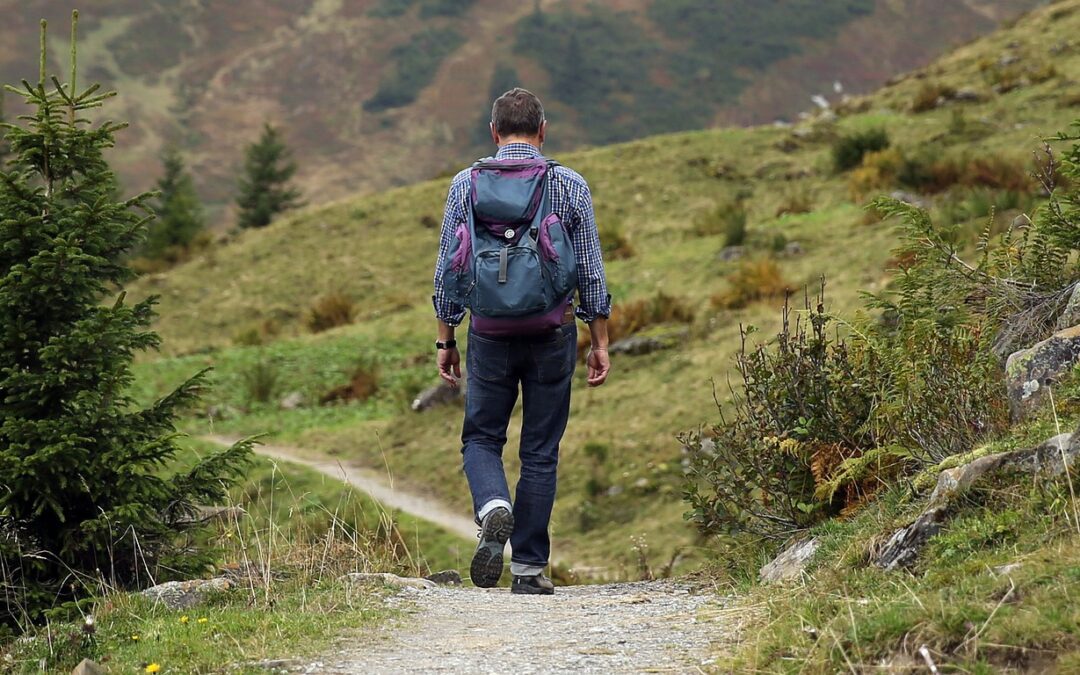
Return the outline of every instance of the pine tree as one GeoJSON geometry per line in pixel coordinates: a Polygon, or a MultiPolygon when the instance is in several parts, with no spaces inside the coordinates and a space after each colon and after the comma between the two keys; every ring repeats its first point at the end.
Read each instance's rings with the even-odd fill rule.
{"type": "Polygon", "coordinates": [[[297,168],[296,164],[291,160],[289,151],[281,139],[279,130],[266,123],[259,140],[249,146],[246,151],[243,177],[239,180],[239,194],[237,201],[239,208],[239,225],[243,228],[255,228],[267,226],[277,214],[300,205],[300,191],[288,185],[297,168]]]}
{"type": "Polygon", "coordinates": [[[162,159],[164,174],[158,181],[156,186],[159,194],[153,206],[157,214],[157,220],[151,224],[143,250],[145,255],[152,258],[170,257],[175,259],[181,251],[187,248],[195,237],[204,228],[204,223],[201,206],[191,177],[185,169],[183,158],[175,147],[170,146],[163,152],[162,159]]]}
{"type": "MultiPolygon", "coordinates": [[[[10,148],[6,138],[0,138],[0,168],[2,168],[10,154],[10,148]]],[[[0,89],[0,128],[3,128],[6,122],[5,99],[4,91],[0,89]]]]}
{"type": "Polygon", "coordinates": [[[205,376],[201,372],[147,408],[137,407],[129,392],[133,355],[160,344],[158,336],[149,330],[155,298],[128,305],[122,292],[110,303],[101,302],[131,276],[123,261],[144,235],[149,218],[147,193],[120,201],[113,197],[117,182],[102,154],[125,125],[108,121],[95,126],[83,116],[113,96],[92,86],[80,93],[76,86],[74,13],[70,80],[46,79],[45,22],[41,27],[41,74],[37,83],[8,88],[24,98],[31,112],[24,125],[6,125],[14,160],[0,175],[0,403],[0,622],[24,627],[40,618],[43,609],[70,600],[82,600],[95,591],[97,580],[123,587],[204,569],[210,557],[195,544],[194,503],[218,500],[250,457],[250,442],[241,443],[167,479],[163,476],[178,449],[174,420],[180,409],[196,400],[205,376]]]}

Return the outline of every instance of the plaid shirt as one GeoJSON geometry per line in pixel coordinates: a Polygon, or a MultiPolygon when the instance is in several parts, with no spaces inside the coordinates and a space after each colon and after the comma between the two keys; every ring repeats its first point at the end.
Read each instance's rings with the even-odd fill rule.
{"type": "MultiPolygon", "coordinates": [[[[585,180],[577,172],[558,165],[552,170],[550,186],[552,209],[568,227],[577,264],[579,305],[575,314],[587,324],[598,316],[609,317],[611,299],[607,289],[604,268],[590,190],[585,180]]],[[[435,269],[433,302],[437,318],[452,326],[458,326],[464,318],[465,308],[450,301],[445,294],[442,277],[442,263],[451,247],[456,227],[466,220],[470,183],[470,169],[465,169],[456,175],[452,182],[447,199],[442,226],[438,256],[435,269]]],[[[495,159],[527,159],[541,156],[537,148],[525,143],[509,143],[499,149],[495,159]]]]}

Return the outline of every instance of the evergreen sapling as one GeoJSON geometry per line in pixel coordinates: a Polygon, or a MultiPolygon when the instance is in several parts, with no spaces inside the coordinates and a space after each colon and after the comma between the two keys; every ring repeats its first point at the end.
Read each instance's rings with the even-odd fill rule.
{"type": "Polygon", "coordinates": [[[201,372],[147,408],[139,408],[129,393],[133,355],[159,345],[159,337],[149,329],[155,298],[129,304],[119,286],[131,276],[124,262],[140,241],[152,216],[147,209],[148,194],[116,200],[117,180],[102,155],[124,124],[106,121],[95,126],[84,116],[113,96],[92,86],[80,92],[76,87],[75,14],[72,23],[71,75],[66,83],[46,77],[45,22],[41,30],[41,73],[37,83],[7,89],[24,97],[30,112],[5,127],[13,158],[0,177],[0,486],[0,623],[24,627],[41,619],[44,610],[67,601],[83,601],[103,583],[116,587],[138,586],[204,571],[211,558],[196,541],[195,505],[220,500],[250,458],[250,440],[201,460],[190,470],[166,476],[178,448],[175,423],[178,412],[195,401],[205,378],[201,372]]]}

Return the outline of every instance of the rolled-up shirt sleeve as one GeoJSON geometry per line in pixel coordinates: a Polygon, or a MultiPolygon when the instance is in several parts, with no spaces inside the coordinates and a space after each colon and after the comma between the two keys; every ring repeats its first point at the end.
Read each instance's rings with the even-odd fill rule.
{"type": "Polygon", "coordinates": [[[433,303],[436,317],[450,326],[457,326],[464,320],[465,308],[449,299],[445,292],[443,280],[443,261],[449,254],[457,226],[465,221],[464,206],[465,193],[463,175],[459,174],[452,183],[447,197],[441,229],[438,253],[435,269],[433,303]]]}
{"type": "Polygon", "coordinates": [[[583,183],[573,203],[575,221],[573,229],[572,239],[577,265],[579,302],[576,315],[586,323],[590,323],[598,316],[609,317],[611,310],[611,298],[607,288],[602,252],[591,194],[587,184],[583,183]]]}

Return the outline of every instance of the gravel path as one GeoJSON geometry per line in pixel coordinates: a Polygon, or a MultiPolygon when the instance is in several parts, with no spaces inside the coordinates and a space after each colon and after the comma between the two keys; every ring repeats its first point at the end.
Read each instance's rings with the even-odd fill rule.
{"type": "Polygon", "coordinates": [[[491,589],[444,587],[423,591],[406,589],[388,601],[406,610],[407,618],[391,623],[362,644],[341,646],[340,651],[294,670],[305,673],[560,673],[702,672],[709,665],[710,641],[725,640],[726,625],[716,618],[724,614],[721,599],[710,591],[697,592],[690,585],[666,581],[559,587],[553,597],[513,596],[507,588],[491,589]]]}

